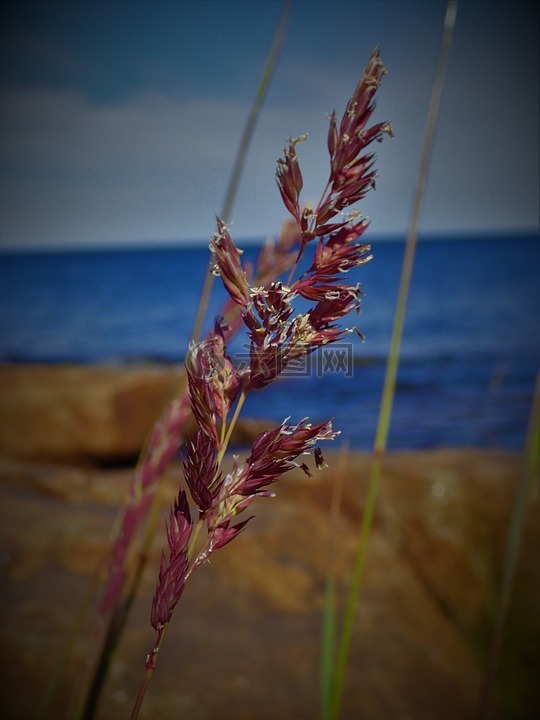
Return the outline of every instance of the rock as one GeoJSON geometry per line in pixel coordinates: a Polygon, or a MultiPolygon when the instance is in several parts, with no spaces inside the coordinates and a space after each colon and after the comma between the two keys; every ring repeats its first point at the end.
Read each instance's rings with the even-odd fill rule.
{"type": "Polygon", "coordinates": [[[7,365],[0,367],[0,451],[5,455],[21,458],[48,460],[103,460],[109,458],[128,458],[138,454],[149,431],[178,384],[178,372],[170,369],[127,370],[122,368],[108,367],[7,365]]]}
{"type": "MultiPolygon", "coordinates": [[[[13,458],[59,462],[108,464],[132,461],[137,458],[150,431],[169,401],[175,396],[181,384],[180,369],[169,366],[144,366],[140,367],[41,365],[0,365],[0,454],[13,458]]],[[[267,423],[252,421],[240,421],[233,439],[240,443],[249,442],[255,434],[267,427],[267,423]]]]}
{"type": "MultiPolygon", "coordinates": [[[[390,453],[385,461],[374,528],[371,536],[345,688],[342,720],[402,718],[453,720],[473,716],[480,687],[498,586],[507,520],[519,472],[519,457],[499,451],[442,450],[419,453],[390,453]]],[[[242,534],[191,577],[174,617],[140,716],[142,720],[210,719],[313,720],[319,716],[318,663],[325,576],[331,547],[340,617],[356,551],[358,521],[366,493],[369,455],[351,452],[340,470],[336,453],[324,453],[331,468],[308,478],[299,472],[290,473],[275,486],[277,498],[258,500],[252,507],[255,517],[242,534]],[[335,482],[343,479],[342,511],[332,530],[328,510],[335,482]]],[[[33,716],[79,612],[107,558],[110,530],[132,474],[129,470],[102,470],[4,460],[0,467],[2,560],[1,631],[4,717],[15,720],[33,716]]],[[[510,717],[521,720],[536,717],[540,630],[537,610],[540,597],[539,536],[537,496],[527,525],[508,623],[496,709],[489,711],[488,718],[510,717]]],[[[155,635],[149,624],[149,611],[164,534],[162,522],[142,585],[102,697],[97,720],[127,718],[155,635]]],[[[73,719],[73,693],[88,670],[90,632],[67,664],[51,717],[73,719]]],[[[164,482],[165,506],[174,498],[181,471],[172,465],[164,482]]]]}

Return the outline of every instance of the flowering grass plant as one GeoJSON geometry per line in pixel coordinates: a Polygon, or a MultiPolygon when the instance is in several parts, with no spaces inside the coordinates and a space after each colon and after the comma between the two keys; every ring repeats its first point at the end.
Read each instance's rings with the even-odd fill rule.
{"type": "MultiPolygon", "coordinates": [[[[176,606],[192,572],[208,560],[213,552],[231,542],[245,527],[251,518],[236,520],[257,498],[273,495],[269,487],[285,472],[298,465],[309,475],[307,463],[297,460],[314,448],[316,466],[323,466],[322,453],[315,443],[336,437],[330,420],[313,426],[304,419],[292,424],[289,419],[257,436],[244,463],[236,458],[231,472],[223,472],[222,461],[247,394],[271,384],[290,364],[357,329],[338,324],[351,311],[360,309],[361,287],[347,283],[347,271],[371,259],[369,246],[358,241],[369,224],[353,206],[376,184],[373,157],[365,148],[393,131],[387,122],[367,127],[374,108],[373,99],[385,70],[375,49],[339,124],[335,112],[331,114],[328,140],[331,174],[316,208],[299,203],[303,182],[296,149],[305,136],[289,140],[277,167],[277,182],[281,197],[294,222],[296,251],[286,283],[278,278],[285,266],[277,267],[274,279],[252,280],[250,269],[244,266],[226,224],[218,218],[216,232],[209,245],[214,259],[213,273],[219,276],[230,298],[224,315],[205,339],[191,344],[186,364],[187,392],[178,403],[174,424],[191,410],[196,422],[196,432],[182,452],[184,482],[170,512],[167,528],[168,549],[162,556],[150,617],[157,637],[146,663],[146,669],[131,717],[137,718],[162,642],[176,606]],[[249,344],[249,363],[236,368],[226,351],[227,336],[243,325],[249,344]],[[313,248],[311,263],[297,278],[298,264],[308,247],[313,248]],[[295,299],[308,300],[309,308],[303,312],[295,312],[295,299]]],[[[148,498],[133,493],[134,515],[146,513],[148,498]]],[[[160,457],[170,459],[174,452],[154,439],[150,446],[165,448],[160,457]]],[[[166,414],[164,435],[178,437],[178,432],[171,433],[166,414]]],[[[109,590],[119,587],[113,568],[109,590]]],[[[144,469],[139,486],[144,489],[144,469]]],[[[124,525],[128,537],[131,521],[124,525]]]]}
{"type": "MultiPolygon", "coordinates": [[[[224,218],[217,218],[217,230],[210,243],[213,273],[220,278],[229,297],[209,334],[199,343],[199,316],[186,362],[183,387],[156,425],[133,478],[129,501],[122,516],[110,564],[108,582],[101,606],[101,619],[110,618],[108,640],[118,638],[147,553],[140,551],[135,572],[128,561],[140,526],[152,516],[161,474],[179,452],[184,476],[167,520],[167,546],[162,555],[149,617],[156,634],[130,718],[137,719],[169,624],[191,574],[244,530],[254,515],[243,516],[256,498],[273,496],[272,485],[288,470],[300,467],[308,476],[312,473],[304,458],[313,452],[316,467],[325,466],[318,442],[337,436],[330,420],[312,426],[306,418],[292,423],[290,418],[258,435],[243,462],[236,456],[228,472],[222,465],[236,423],[248,394],[271,384],[282,372],[323,346],[339,341],[348,332],[361,332],[355,327],[343,327],[340,322],[353,310],[360,310],[361,289],[347,282],[347,271],[372,259],[369,246],[359,242],[368,224],[353,206],[375,185],[373,155],[365,151],[368,145],[393,131],[387,122],[367,127],[374,108],[373,99],[385,70],[375,50],[340,122],[333,111],[328,132],[329,178],[316,208],[300,203],[303,181],[296,150],[306,136],[288,140],[275,174],[282,199],[291,216],[276,244],[265,245],[254,269],[244,263],[224,218]],[[226,350],[230,338],[242,330],[246,335],[249,352],[246,363],[235,367],[226,350]],[[196,432],[185,440],[186,421],[194,415],[196,432]],[[309,309],[297,313],[296,299],[309,309]]],[[[391,411],[407,294],[413,263],[418,221],[457,3],[449,0],[440,59],[435,79],[405,259],[365,507],[359,531],[358,548],[339,643],[336,632],[333,568],[328,570],[321,659],[321,713],[325,720],[337,720],[357,605],[391,411]]],[[[485,715],[494,675],[519,542],[527,486],[538,466],[531,439],[529,463],[514,507],[503,576],[502,595],[489,664],[477,711],[478,718],[485,715]]],[[[538,433],[538,401],[529,437],[538,433]]],[[[332,514],[337,515],[339,502],[337,489],[332,514]]],[[[93,716],[90,702],[83,717],[88,720],[93,716]]],[[[153,535],[147,530],[145,545],[153,535]]]]}

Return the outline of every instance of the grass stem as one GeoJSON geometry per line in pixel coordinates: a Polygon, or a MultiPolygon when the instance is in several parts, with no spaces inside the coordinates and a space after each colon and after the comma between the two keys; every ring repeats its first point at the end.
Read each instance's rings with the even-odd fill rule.
{"type": "Polygon", "coordinates": [[[323,717],[327,717],[328,710],[327,703],[329,699],[332,680],[332,675],[335,661],[336,631],[336,617],[335,594],[336,581],[335,562],[336,541],[338,534],[337,523],[339,518],[349,451],[349,444],[347,440],[341,446],[337,465],[335,480],[332,487],[332,494],[330,510],[329,537],[327,545],[327,563],[324,610],[321,644],[320,671],[321,699],[321,705],[323,709],[323,717]]]}
{"type": "Polygon", "coordinates": [[[126,593],[126,598],[116,605],[108,622],[107,631],[88,694],[81,720],[93,720],[103,685],[106,679],[109,667],[128,618],[140,584],[155,533],[161,504],[158,488],[152,502],[150,514],[146,524],[144,538],[138,556],[136,567],[126,593]]]}
{"type": "Polygon", "coordinates": [[[217,467],[220,467],[224,456],[230,442],[231,437],[246,398],[246,392],[242,390],[237,402],[233,416],[229,424],[225,438],[220,448],[217,458],[217,467]]]}
{"type": "MultiPolygon", "coordinates": [[[[253,104],[244,129],[222,210],[222,217],[225,221],[229,218],[234,202],[242,172],[258,118],[282,49],[285,38],[291,0],[285,0],[253,104]]],[[[85,720],[89,720],[93,717],[102,685],[106,677],[108,667],[124,626],[140,581],[146,560],[147,552],[153,538],[155,526],[155,519],[147,527],[144,546],[139,556],[138,566],[131,585],[127,593],[128,601],[123,601],[120,606],[114,609],[111,616],[94,675],[84,713],[85,720]]],[[[207,273],[201,294],[192,336],[194,340],[198,340],[207,310],[214,277],[211,273],[207,273]]],[[[147,441],[138,463],[139,468],[150,452],[150,443],[147,441]]],[[[54,685],[43,705],[44,712],[54,693],[54,685]]],[[[185,382],[185,372],[181,380],[185,382]]],[[[226,437],[225,447],[228,441],[226,437]]]]}
{"type": "Polygon", "coordinates": [[[150,654],[147,659],[145,673],[138,692],[130,718],[130,720],[137,720],[146,692],[156,666],[158,654],[167,630],[169,626],[168,622],[159,629],[155,644],[150,654]]]}
{"type": "Polygon", "coordinates": [[[445,75],[457,11],[457,0],[448,0],[438,61],[433,83],[421,158],[415,190],[410,224],[407,237],[390,348],[387,364],[378,422],[370,471],[368,490],[360,527],[352,580],[346,605],[335,670],[328,703],[328,713],[323,720],[334,720],[338,719],[357,607],[362,583],[368,542],[373,522],[384,454],[386,448],[392,411],[406,307],[412,277],[420,216],[427,180],[429,165],[439,112],[445,75]]]}
{"type": "MultiPolygon", "coordinates": [[[[254,134],[258,118],[285,41],[291,0],[284,0],[283,7],[258,87],[241,139],[220,216],[225,224],[229,221],[249,148],[254,134]]],[[[205,317],[207,312],[214,280],[214,275],[208,270],[205,277],[192,333],[192,341],[197,342],[200,336],[205,317]]]]}
{"type": "Polygon", "coordinates": [[[488,660],[476,712],[476,720],[483,720],[487,715],[490,699],[495,681],[502,644],[507,614],[511,603],[512,593],[526,517],[527,508],[534,480],[539,478],[540,449],[540,371],[537,376],[525,446],[523,466],[512,509],[507,535],[502,571],[501,586],[498,607],[488,660]]]}

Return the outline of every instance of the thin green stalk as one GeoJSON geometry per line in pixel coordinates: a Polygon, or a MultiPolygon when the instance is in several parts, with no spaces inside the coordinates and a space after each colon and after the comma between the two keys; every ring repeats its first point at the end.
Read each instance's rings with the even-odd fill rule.
{"type": "Polygon", "coordinates": [[[448,0],[437,67],[433,83],[422,154],[417,179],[410,225],[407,238],[393,329],[371,465],[368,490],[360,527],[352,580],[345,611],[334,676],[327,705],[328,713],[323,720],[334,720],[338,718],[359,596],[362,583],[367,547],[374,516],[382,467],[382,462],[387,442],[393,403],[406,308],[413,268],[421,209],[425,191],[432,148],[439,112],[445,75],[457,10],[457,0],[448,0]]]}
{"type": "Polygon", "coordinates": [[[337,534],[337,523],[340,513],[341,503],[349,449],[349,442],[344,442],[340,449],[332,491],[330,510],[329,537],[327,545],[327,564],[323,621],[321,642],[320,671],[321,704],[324,718],[328,709],[326,705],[329,698],[333,670],[335,659],[336,633],[335,578],[335,568],[334,563],[337,534]]]}
{"type": "Polygon", "coordinates": [[[217,467],[220,467],[224,456],[227,449],[234,429],[247,395],[243,389],[237,401],[237,404],[233,416],[229,424],[225,438],[220,448],[217,458],[217,467]]]}
{"type": "MultiPolygon", "coordinates": [[[[248,152],[254,133],[257,121],[280,55],[285,39],[291,0],[285,0],[269,53],[266,60],[262,75],[255,98],[245,125],[227,190],[220,217],[226,224],[229,220],[248,152]]],[[[200,335],[205,316],[207,312],[214,280],[214,276],[211,272],[206,272],[191,339],[196,342],[200,335]]]]}
{"type": "MultiPolygon", "coordinates": [[[[291,0],[285,0],[284,5],[250,113],[243,133],[221,213],[221,217],[226,221],[230,215],[256,124],[284,43],[291,0]]],[[[146,532],[143,550],[139,556],[138,567],[127,595],[127,600],[123,602],[121,607],[113,612],[98,662],[90,691],[89,700],[84,712],[84,720],[91,720],[94,714],[102,684],[105,679],[107,670],[126,621],[142,575],[147,556],[147,551],[153,538],[153,529],[156,523],[151,523],[146,532]]],[[[196,341],[199,337],[209,302],[213,279],[213,275],[207,272],[201,294],[192,337],[196,341]]],[[[229,442],[227,437],[225,445],[229,442]]]]}
{"type": "Polygon", "coordinates": [[[133,595],[124,602],[117,604],[114,609],[107,628],[107,633],[103,642],[98,664],[95,669],[88,696],[84,702],[79,701],[79,706],[73,716],[85,720],[89,720],[94,717],[102,687],[105,681],[113,654],[124,627],[133,597],[133,595]]]}
{"type": "Polygon", "coordinates": [[[46,693],[38,708],[35,720],[43,720],[49,716],[50,708],[52,702],[58,691],[60,681],[65,671],[83,627],[89,611],[91,597],[94,587],[91,592],[89,592],[84,602],[80,607],[66,644],[61,655],[56,664],[53,675],[48,685],[46,693]]]}
{"type": "Polygon", "coordinates": [[[335,659],[336,631],[335,579],[333,575],[327,576],[325,584],[324,603],[320,663],[320,698],[323,718],[328,717],[329,709],[327,705],[329,700],[332,683],[332,677],[335,659]]]}
{"type": "Polygon", "coordinates": [[[537,376],[525,446],[523,466],[513,505],[507,534],[498,608],[487,665],[477,707],[476,718],[480,720],[486,717],[497,670],[508,610],[510,605],[528,504],[534,480],[539,478],[540,420],[540,372],[537,376]]]}

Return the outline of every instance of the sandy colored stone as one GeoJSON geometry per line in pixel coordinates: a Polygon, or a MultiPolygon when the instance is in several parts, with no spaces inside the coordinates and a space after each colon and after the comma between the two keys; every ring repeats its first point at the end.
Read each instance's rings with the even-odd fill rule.
{"type": "MultiPolygon", "coordinates": [[[[132,367],[113,366],[49,365],[0,365],[0,454],[13,458],[56,462],[115,463],[131,461],[137,458],[156,421],[181,386],[181,374],[178,368],[163,365],[132,367]]],[[[235,439],[240,442],[249,440],[264,427],[262,423],[241,421],[236,430],[235,439]]]]}
{"type": "MultiPolygon", "coordinates": [[[[376,519],[369,548],[345,690],[342,720],[402,718],[454,720],[473,716],[487,645],[487,635],[478,631],[492,618],[509,509],[519,473],[519,457],[499,451],[442,450],[422,453],[390,453],[385,462],[376,519]]],[[[343,471],[342,512],[330,534],[329,507],[338,464],[336,453],[326,453],[330,469],[308,478],[294,471],[276,485],[277,498],[259,500],[252,506],[255,516],[244,532],[193,575],[178,606],[141,714],[141,720],[276,720],[314,720],[319,717],[318,663],[325,576],[331,545],[338,606],[342,610],[356,548],[356,534],[367,483],[369,455],[352,452],[343,471]]],[[[0,463],[1,565],[2,717],[17,720],[32,717],[80,607],[107,557],[111,528],[129,483],[131,470],[107,470],[26,463],[9,459],[0,463]]],[[[540,668],[538,607],[540,596],[538,497],[531,504],[503,653],[504,676],[499,688],[504,693],[505,713],[492,711],[489,718],[533,719],[539,706],[535,679],[540,668]]],[[[100,704],[98,720],[127,719],[154,635],[148,621],[160,549],[165,539],[162,522],[150,563],[100,704]]],[[[70,695],[84,673],[87,645],[79,646],[69,664],[51,718],[72,720],[70,695]]],[[[165,478],[167,502],[174,496],[181,469],[174,465],[165,478]]]]}
{"type": "Polygon", "coordinates": [[[147,434],[179,382],[174,370],[150,369],[127,371],[122,368],[106,367],[9,365],[0,367],[0,449],[3,454],[21,458],[42,459],[129,457],[138,453],[147,434]]]}

